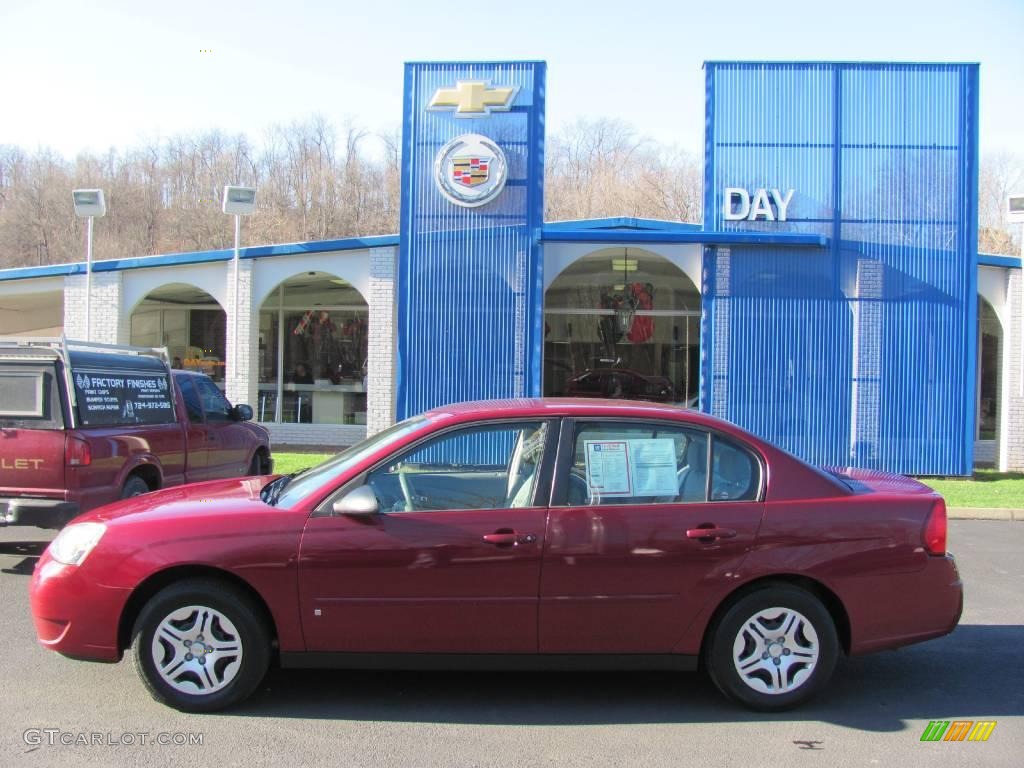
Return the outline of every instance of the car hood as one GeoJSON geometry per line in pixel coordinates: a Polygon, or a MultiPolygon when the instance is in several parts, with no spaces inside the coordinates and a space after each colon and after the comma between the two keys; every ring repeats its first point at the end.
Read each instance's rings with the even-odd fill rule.
{"type": "Polygon", "coordinates": [[[912,478],[897,474],[873,470],[853,468],[825,467],[826,471],[846,483],[856,493],[936,494],[933,489],[912,478]]]}
{"type": "Polygon", "coordinates": [[[274,476],[256,476],[212,481],[179,486],[137,496],[100,507],[76,519],[75,522],[95,521],[108,522],[139,518],[169,518],[213,513],[251,512],[257,509],[268,510],[274,509],[261,501],[260,492],[265,485],[273,480],[274,476]]]}

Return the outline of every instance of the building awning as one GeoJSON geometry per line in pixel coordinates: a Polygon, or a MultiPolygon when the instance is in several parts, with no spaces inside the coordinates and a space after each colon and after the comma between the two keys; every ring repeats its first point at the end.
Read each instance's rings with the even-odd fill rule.
{"type": "Polygon", "coordinates": [[[722,231],[714,232],[691,229],[682,230],[674,229],[660,230],[616,228],[567,228],[547,225],[541,230],[540,241],[545,242],[598,243],[615,244],[694,244],[724,246],[735,245],[828,248],[831,239],[823,235],[808,233],[790,233],[722,231]]]}

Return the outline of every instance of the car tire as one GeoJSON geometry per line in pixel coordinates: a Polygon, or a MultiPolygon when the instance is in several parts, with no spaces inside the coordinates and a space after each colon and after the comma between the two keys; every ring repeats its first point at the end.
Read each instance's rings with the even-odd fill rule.
{"type": "Polygon", "coordinates": [[[120,498],[125,499],[129,498],[150,492],[150,487],[142,478],[137,475],[133,475],[128,477],[122,489],[120,498]]]}
{"type": "Polygon", "coordinates": [[[134,625],[130,655],[137,673],[154,699],[181,711],[198,713],[218,711],[239,703],[252,694],[265,676],[271,657],[270,634],[263,612],[251,597],[227,583],[210,579],[190,579],[166,587],[145,604],[134,625]]]}
{"type": "Polygon", "coordinates": [[[781,711],[798,706],[819,693],[827,684],[835,667],[839,652],[839,640],[833,619],[821,601],[809,592],[791,585],[777,584],[762,588],[741,597],[728,607],[711,629],[705,653],[705,665],[714,683],[729,698],[749,708],[760,711],[781,711]]]}

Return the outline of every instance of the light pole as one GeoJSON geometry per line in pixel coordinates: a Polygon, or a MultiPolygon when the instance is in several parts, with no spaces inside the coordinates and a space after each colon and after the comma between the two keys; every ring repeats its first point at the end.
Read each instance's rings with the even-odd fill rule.
{"type": "Polygon", "coordinates": [[[255,209],[255,199],[256,191],[254,187],[248,187],[225,185],[223,192],[222,209],[225,214],[234,215],[233,295],[233,320],[234,334],[232,357],[232,374],[237,384],[238,370],[238,350],[240,339],[238,331],[239,319],[239,291],[240,225],[241,215],[251,215],[255,209]]]}
{"type": "MultiPolygon", "coordinates": [[[[1024,194],[1019,195],[1012,195],[1008,196],[1007,213],[1009,222],[1022,224],[1021,249],[1021,259],[1024,264],[1024,194]]],[[[1022,308],[1021,337],[1020,342],[1021,348],[1021,364],[1019,380],[1019,395],[1024,397],[1024,308],[1022,308]]],[[[1022,285],[1022,301],[1024,301],[1024,285],[1022,285]]]]}
{"type": "Polygon", "coordinates": [[[91,341],[91,267],[93,248],[93,225],[95,216],[102,217],[106,211],[104,195],[101,189],[80,189],[72,191],[74,210],[77,217],[87,219],[86,277],[85,298],[85,341],[91,341]]]}

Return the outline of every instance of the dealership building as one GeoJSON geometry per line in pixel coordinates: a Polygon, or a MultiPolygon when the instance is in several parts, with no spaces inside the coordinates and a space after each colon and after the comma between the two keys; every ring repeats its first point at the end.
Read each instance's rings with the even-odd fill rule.
{"type": "Polygon", "coordinates": [[[623,218],[559,222],[543,221],[545,66],[543,62],[410,63],[405,66],[401,223],[398,235],[272,245],[224,250],[94,262],[89,276],[83,263],[0,271],[0,334],[65,336],[103,342],[168,347],[176,365],[210,372],[234,402],[249,402],[277,445],[343,446],[421,410],[459,400],[547,395],[631,397],[685,404],[732,421],[811,461],[919,474],[966,475],[978,464],[1024,470],[1024,318],[1020,259],[978,254],[978,64],[707,62],[706,77],[704,222],[686,223],[623,218]]]}

